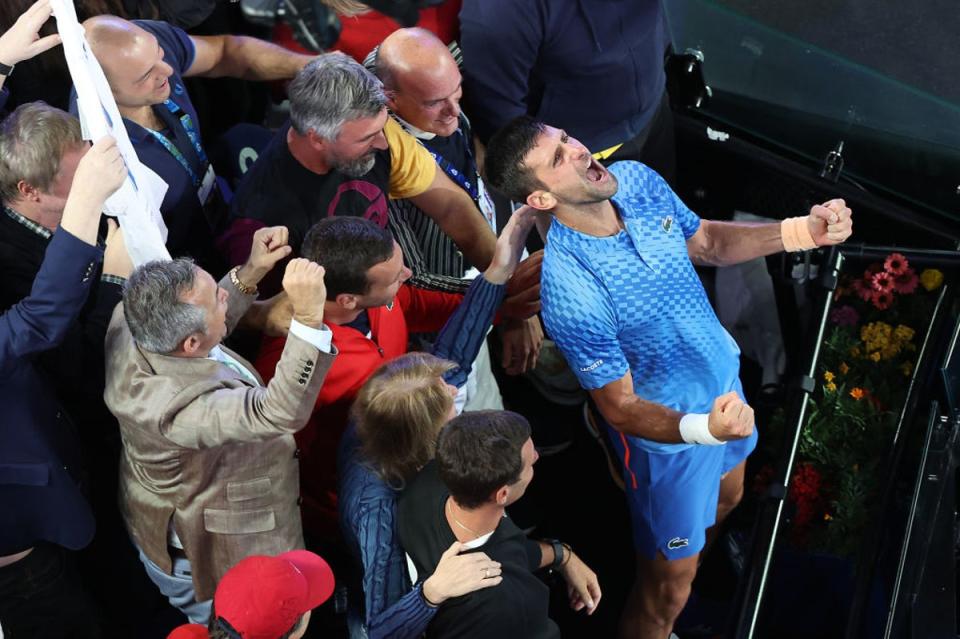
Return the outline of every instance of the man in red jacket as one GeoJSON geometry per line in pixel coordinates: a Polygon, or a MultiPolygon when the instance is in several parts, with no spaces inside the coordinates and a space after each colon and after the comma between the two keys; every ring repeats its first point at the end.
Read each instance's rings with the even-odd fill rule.
{"type": "MultiPolygon", "coordinates": [[[[336,455],[338,443],[347,423],[349,409],[358,391],[373,371],[386,361],[406,353],[409,333],[438,332],[463,299],[462,295],[422,289],[405,284],[412,272],[405,266],[403,253],[390,231],[364,218],[344,216],[325,219],[315,225],[305,237],[300,254],[324,266],[327,295],[323,320],[333,333],[332,344],[338,353],[319,393],[313,413],[306,427],[297,434],[301,467],[302,514],[305,532],[314,540],[329,540],[337,537],[336,474],[336,455]]],[[[504,284],[512,273],[532,220],[507,225],[502,242],[498,241],[493,260],[483,277],[493,284],[504,284]]],[[[256,366],[265,379],[270,379],[284,347],[285,337],[265,339],[256,366]]]]}

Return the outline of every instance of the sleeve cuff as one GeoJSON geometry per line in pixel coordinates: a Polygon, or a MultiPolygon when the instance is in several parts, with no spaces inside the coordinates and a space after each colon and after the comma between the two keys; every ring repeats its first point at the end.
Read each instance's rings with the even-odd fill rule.
{"type": "Polygon", "coordinates": [[[319,329],[311,328],[293,319],[292,318],[289,329],[289,333],[298,337],[314,346],[319,350],[326,353],[332,353],[332,333],[326,325],[322,325],[319,329]]]}
{"type": "Polygon", "coordinates": [[[119,276],[105,273],[101,275],[101,280],[102,282],[115,284],[121,286],[125,285],[126,281],[126,278],[119,276]]]}

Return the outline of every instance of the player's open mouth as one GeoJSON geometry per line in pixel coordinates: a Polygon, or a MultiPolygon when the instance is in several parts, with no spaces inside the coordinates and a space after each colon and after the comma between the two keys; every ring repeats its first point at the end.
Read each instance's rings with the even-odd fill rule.
{"type": "Polygon", "coordinates": [[[586,172],[586,176],[589,181],[597,183],[601,183],[607,180],[608,176],[607,170],[594,159],[591,156],[586,172]]]}

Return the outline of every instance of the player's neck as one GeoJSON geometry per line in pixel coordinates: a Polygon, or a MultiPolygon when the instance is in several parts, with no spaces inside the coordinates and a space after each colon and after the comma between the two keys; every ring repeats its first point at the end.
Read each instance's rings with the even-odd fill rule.
{"type": "Polygon", "coordinates": [[[322,156],[311,146],[307,138],[297,133],[291,126],[287,134],[287,145],[291,154],[297,162],[312,172],[320,175],[324,175],[330,172],[332,167],[328,166],[323,160],[322,156]]]}
{"type": "Polygon", "coordinates": [[[600,202],[570,206],[558,205],[554,212],[554,216],[563,224],[581,233],[598,237],[605,237],[615,235],[623,229],[622,221],[616,209],[610,200],[604,200],[600,202]]]}

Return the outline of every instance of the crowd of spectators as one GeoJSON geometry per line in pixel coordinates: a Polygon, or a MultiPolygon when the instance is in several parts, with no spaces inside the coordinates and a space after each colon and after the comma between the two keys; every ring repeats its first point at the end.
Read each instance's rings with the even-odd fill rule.
{"type": "Polygon", "coordinates": [[[528,417],[505,407],[503,384],[537,368],[546,331],[591,399],[588,409],[622,472],[636,553],[636,581],[619,617],[621,637],[668,637],[716,526],[741,499],[744,462],[758,439],[739,383],[738,348],[717,320],[692,264],[727,265],[784,250],[805,250],[844,241],[852,231],[851,213],[841,199],[813,207],[807,216],[753,226],[702,220],[673,193],[673,132],[662,64],[670,42],[660,0],[450,0],[422,10],[420,27],[406,28],[352,0],[328,0],[341,28],[332,52],[304,51],[281,26],[262,38],[223,29],[225,3],[152,0],[75,0],[87,42],[102,67],[135,153],[168,187],[160,207],[172,260],[132,264],[118,222],[102,213],[105,202],[129,177],[115,139],[84,140],[49,0],[16,0],[0,6],[0,392],[7,415],[0,422],[0,635],[9,638],[151,636],[156,601],[183,614],[171,637],[301,638],[333,632],[310,612],[332,599],[350,637],[560,637],[549,615],[550,584],[561,580],[571,609],[591,615],[602,602],[602,581],[567,542],[533,537],[511,520],[509,507],[524,496],[539,456],[528,417]],[[220,78],[270,84],[271,116],[217,97],[220,78]]]}

